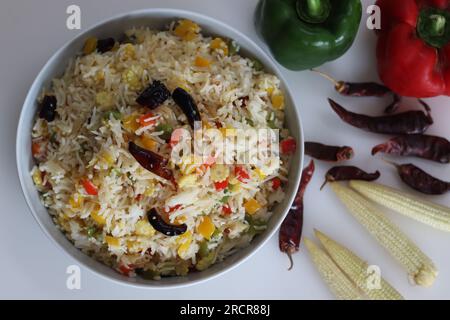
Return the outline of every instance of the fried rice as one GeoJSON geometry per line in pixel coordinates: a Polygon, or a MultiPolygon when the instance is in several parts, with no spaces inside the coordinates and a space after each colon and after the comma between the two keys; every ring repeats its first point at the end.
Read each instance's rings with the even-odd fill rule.
{"type": "Polygon", "coordinates": [[[288,138],[289,132],[284,127],[284,96],[277,77],[262,70],[258,62],[240,55],[237,44],[228,39],[201,35],[200,26],[191,21],[183,20],[172,23],[165,31],[136,28],[125,32],[123,39],[104,52],[99,49],[100,39],[88,38],[82,53],[74,57],[61,77],[53,79],[50,87],[43,90],[40,100],[53,95],[56,99],[55,119],[47,119],[38,113],[32,132],[33,153],[36,163],[31,173],[43,203],[56,224],[74,245],[87,254],[128,276],[140,275],[149,279],[158,279],[162,276],[185,275],[189,272],[203,270],[250,243],[257,234],[263,232],[275,205],[284,199],[283,183],[288,179],[289,155],[282,155],[277,166],[272,160],[258,165],[206,163],[194,161],[195,156],[182,156],[178,163],[169,160],[168,167],[173,173],[175,184],[146,169],[129,152],[129,141],[171,160],[174,129],[183,128],[192,132],[186,116],[170,97],[154,110],[136,103],[137,97],[156,79],[172,92],[179,87],[189,93],[197,104],[204,128],[216,128],[228,139],[236,139],[236,130],[266,128],[279,129],[280,139],[288,138]],[[185,232],[171,237],[156,229],[148,217],[148,212],[156,207],[164,223],[175,226],[186,225],[185,232]]]}

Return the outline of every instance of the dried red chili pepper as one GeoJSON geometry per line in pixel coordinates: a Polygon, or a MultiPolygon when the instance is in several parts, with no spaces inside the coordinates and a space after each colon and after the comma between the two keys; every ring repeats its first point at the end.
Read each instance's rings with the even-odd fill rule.
{"type": "Polygon", "coordinates": [[[346,161],[352,159],[354,155],[354,151],[351,147],[345,146],[341,147],[337,146],[330,146],[319,143],[313,142],[305,142],[305,154],[309,156],[319,160],[331,162],[335,162],[346,161]]]}
{"type": "Polygon", "coordinates": [[[154,229],[162,233],[167,236],[177,236],[183,234],[187,231],[187,225],[185,224],[178,225],[174,225],[167,223],[157,211],[156,209],[152,208],[147,214],[149,223],[151,224],[154,229]]]}
{"type": "Polygon", "coordinates": [[[331,168],[326,174],[325,177],[325,181],[321,187],[321,191],[328,182],[343,181],[357,180],[372,181],[376,180],[380,177],[380,173],[381,172],[377,171],[373,173],[368,173],[356,167],[352,166],[340,166],[331,168]]]}
{"type": "Polygon", "coordinates": [[[334,83],[336,91],[342,95],[346,96],[357,97],[382,97],[392,93],[393,98],[393,102],[385,108],[385,113],[391,113],[395,111],[399,106],[400,102],[400,97],[389,89],[389,88],[381,84],[374,82],[362,82],[358,83],[352,82],[339,81],[335,79],[329,75],[320,71],[314,69],[310,70],[317,73],[323,77],[334,83]]]}
{"type": "Polygon", "coordinates": [[[194,123],[197,121],[201,121],[201,116],[197,106],[194,100],[190,94],[183,89],[178,87],[174,91],[172,94],[172,97],[175,102],[182,110],[184,114],[185,114],[192,129],[194,129],[194,123]]]}
{"type": "Polygon", "coordinates": [[[382,97],[393,92],[387,87],[381,84],[373,82],[367,82],[355,83],[351,82],[339,81],[335,79],[329,75],[318,70],[313,69],[310,70],[318,74],[332,82],[335,86],[335,90],[342,95],[356,97],[382,97]]]}
{"type": "Polygon", "coordinates": [[[129,150],[132,155],[141,166],[153,173],[169,181],[174,182],[173,172],[168,168],[167,169],[168,160],[156,153],[149,150],[144,149],[138,146],[133,142],[129,142],[129,150]]]}
{"type": "Polygon", "coordinates": [[[388,163],[394,166],[397,170],[400,177],[404,183],[415,190],[425,194],[434,195],[441,195],[445,193],[450,190],[450,183],[440,180],[434,177],[427,173],[423,170],[412,164],[399,164],[385,160],[388,163]]]}
{"type": "Polygon", "coordinates": [[[404,135],[393,138],[382,144],[375,146],[372,150],[372,156],[380,152],[401,156],[413,156],[442,163],[450,163],[450,143],[447,139],[440,137],[428,135],[414,134],[416,135],[404,135]]]}
{"type": "Polygon", "coordinates": [[[412,134],[423,133],[433,124],[433,120],[431,116],[429,106],[421,100],[419,101],[425,109],[426,113],[419,111],[410,111],[387,116],[373,117],[355,113],[348,111],[331,99],[328,99],[332,108],[343,121],[355,127],[371,132],[385,134],[412,134]]]}
{"type": "Polygon", "coordinates": [[[288,214],[282,224],[279,233],[279,245],[280,251],[285,253],[288,255],[290,262],[290,266],[288,270],[291,270],[293,266],[292,254],[298,251],[299,249],[302,232],[303,222],[303,199],[306,188],[311,180],[315,170],[314,160],[311,160],[310,164],[303,171],[299,188],[288,214]]]}

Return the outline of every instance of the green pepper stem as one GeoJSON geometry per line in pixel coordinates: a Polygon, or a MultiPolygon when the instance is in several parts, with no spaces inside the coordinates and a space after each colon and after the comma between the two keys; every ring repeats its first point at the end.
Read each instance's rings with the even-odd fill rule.
{"type": "Polygon", "coordinates": [[[331,7],[330,0],[297,0],[296,5],[297,12],[299,17],[304,21],[310,23],[321,23],[325,21],[329,16],[331,11],[331,7]]]}
{"type": "Polygon", "coordinates": [[[308,13],[311,17],[319,17],[322,15],[325,8],[324,7],[324,0],[306,0],[307,7],[308,13]]]}
{"type": "Polygon", "coordinates": [[[434,8],[427,7],[422,9],[419,15],[417,22],[417,31],[419,38],[420,38],[429,45],[436,48],[441,48],[447,45],[450,41],[450,11],[434,8]]]}

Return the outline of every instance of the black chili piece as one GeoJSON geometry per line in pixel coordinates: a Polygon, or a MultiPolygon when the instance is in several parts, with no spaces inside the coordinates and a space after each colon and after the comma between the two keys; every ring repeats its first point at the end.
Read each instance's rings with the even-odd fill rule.
{"type": "Polygon", "coordinates": [[[331,168],[326,174],[325,177],[325,181],[321,187],[321,191],[328,182],[345,181],[355,180],[372,181],[376,180],[380,177],[380,173],[381,172],[377,171],[373,173],[368,173],[356,167],[352,166],[340,166],[331,168]]]}
{"type": "Polygon", "coordinates": [[[186,116],[191,127],[194,128],[195,121],[201,121],[200,113],[196,104],[194,100],[190,94],[181,88],[176,88],[172,94],[172,97],[175,102],[182,110],[186,116]]]}
{"type": "Polygon", "coordinates": [[[354,155],[354,151],[351,147],[345,146],[340,147],[338,146],[330,146],[319,143],[313,142],[305,142],[305,154],[309,156],[319,160],[331,162],[335,162],[346,161],[352,159],[354,155]]]}
{"type": "Polygon", "coordinates": [[[414,134],[416,135],[404,135],[393,138],[382,144],[375,146],[372,150],[372,156],[380,152],[400,156],[413,156],[442,163],[450,163],[450,143],[447,139],[440,137],[428,135],[414,134]]]}
{"type": "Polygon", "coordinates": [[[164,235],[172,237],[173,236],[177,236],[183,234],[187,231],[187,225],[185,224],[178,225],[174,225],[167,223],[157,211],[156,209],[152,208],[147,214],[148,220],[154,229],[164,234],[164,235]]]}
{"type": "Polygon", "coordinates": [[[174,182],[173,172],[168,168],[167,169],[168,160],[160,155],[156,153],[149,150],[144,149],[140,147],[133,142],[129,141],[129,150],[132,155],[140,165],[149,171],[169,181],[174,182]]]}
{"type": "Polygon", "coordinates": [[[170,96],[170,92],[162,82],[155,80],[139,95],[136,101],[139,105],[147,107],[151,109],[155,109],[166,101],[170,96]]]}
{"type": "Polygon", "coordinates": [[[431,116],[429,106],[421,100],[418,101],[425,107],[426,113],[419,111],[410,111],[387,116],[373,117],[355,113],[348,111],[331,99],[328,99],[332,108],[343,121],[355,127],[371,132],[385,134],[412,134],[423,133],[433,124],[433,120],[431,116]]]}
{"type": "Polygon", "coordinates": [[[403,182],[415,190],[425,194],[432,195],[442,195],[450,190],[450,183],[440,180],[432,176],[416,166],[412,164],[399,164],[384,160],[388,163],[394,166],[397,170],[399,175],[403,182]]]}
{"type": "Polygon", "coordinates": [[[313,176],[315,169],[314,161],[312,159],[310,163],[303,171],[300,185],[292,205],[288,214],[282,224],[279,233],[279,246],[280,250],[288,255],[290,262],[290,266],[288,270],[292,270],[293,264],[292,255],[299,250],[300,243],[303,225],[303,211],[304,207],[303,202],[304,194],[307,187],[313,176]]]}
{"type": "Polygon", "coordinates": [[[97,47],[98,52],[103,53],[107,52],[113,49],[115,42],[114,38],[107,38],[103,39],[99,39],[97,42],[97,47]]]}
{"type": "Polygon", "coordinates": [[[56,110],[57,105],[57,101],[56,97],[52,95],[53,96],[46,95],[40,104],[40,108],[39,117],[46,120],[48,122],[52,122],[55,118],[57,113],[56,110]]]}
{"type": "Polygon", "coordinates": [[[310,70],[318,74],[332,82],[335,86],[335,90],[342,95],[356,97],[371,97],[373,96],[378,97],[382,97],[393,92],[389,88],[381,84],[373,82],[367,82],[355,83],[351,82],[339,81],[333,78],[329,75],[320,71],[314,69],[310,70]]]}

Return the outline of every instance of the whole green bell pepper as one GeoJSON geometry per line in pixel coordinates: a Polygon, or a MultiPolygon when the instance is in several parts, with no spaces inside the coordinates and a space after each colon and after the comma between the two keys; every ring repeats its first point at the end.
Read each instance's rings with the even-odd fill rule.
{"type": "Polygon", "coordinates": [[[255,24],[258,32],[268,45],[276,60],[285,67],[292,70],[304,70],[316,67],[340,57],[350,48],[357,34],[362,16],[362,6],[360,0],[260,0],[255,13],[255,24]]]}

